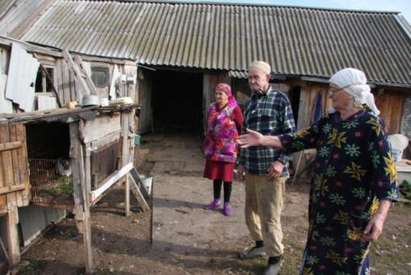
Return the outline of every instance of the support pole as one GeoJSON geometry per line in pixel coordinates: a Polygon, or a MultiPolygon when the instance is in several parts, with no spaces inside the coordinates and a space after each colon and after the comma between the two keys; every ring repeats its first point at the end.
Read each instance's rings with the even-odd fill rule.
{"type": "Polygon", "coordinates": [[[90,149],[88,146],[84,146],[85,151],[86,151],[85,155],[85,159],[83,158],[85,162],[84,173],[83,173],[85,180],[83,185],[84,203],[84,215],[83,240],[85,249],[86,257],[86,273],[93,273],[94,269],[92,250],[91,228],[90,217],[90,203],[91,181],[91,177],[90,154],[90,149]]]}
{"type": "MultiPolygon", "coordinates": [[[[129,163],[129,141],[128,137],[129,127],[129,117],[127,113],[122,113],[121,117],[122,131],[122,165],[123,167],[129,163]]],[[[128,216],[130,215],[130,188],[129,179],[126,175],[125,180],[125,215],[128,216]]]]}
{"type": "Polygon", "coordinates": [[[19,237],[17,227],[19,220],[18,214],[18,210],[16,206],[11,206],[13,207],[10,207],[6,216],[6,228],[8,251],[8,255],[10,267],[13,267],[17,265],[20,261],[20,254],[19,237]]]}

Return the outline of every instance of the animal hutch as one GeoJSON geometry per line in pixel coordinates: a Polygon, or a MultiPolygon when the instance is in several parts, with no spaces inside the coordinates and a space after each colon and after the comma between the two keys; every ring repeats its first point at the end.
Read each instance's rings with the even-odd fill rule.
{"type": "Polygon", "coordinates": [[[19,220],[17,208],[30,204],[65,209],[74,212],[77,228],[83,235],[84,249],[87,273],[93,271],[93,263],[91,245],[90,209],[105,193],[109,188],[120,182],[125,185],[125,212],[128,216],[130,209],[130,189],[137,198],[143,209],[148,208],[137,182],[138,178],[131,176],[137,172],[133,167],[134,146],[133,137],[133,122],[136,105],[132,104],[118,104],[105,107],[96,106],[72,109],[56,109],[52,111],[14,114],[5,114],[0,116],[0,213],[6,217],[7,240],[2,247],[11,265],[15,264],[20,260],[17,226],[19,220]]]}

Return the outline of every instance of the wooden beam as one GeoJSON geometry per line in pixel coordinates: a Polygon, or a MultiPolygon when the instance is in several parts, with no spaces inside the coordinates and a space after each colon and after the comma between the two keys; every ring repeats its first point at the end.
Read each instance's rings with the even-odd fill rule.
{"type": "Polygon", "coordinates": [[[133,169],[133,164],[134,163],[130,162],[112,175],[97,189],[92,191],[91,194],[91,203],[93,206],[96,202],[103,194],[108,189],[119,180],[128,174],[131,169],[133,169]]]}
{"type": "MultiPolygon", "coordinates": [[[[79,83],[82,89],[83,93],[88,94],[95,94],[95,91],[90,91],[88,86],[81,72],[79,67],[74,62],[72,57],[68,51],[64,49],[63,54],[64,58],[67,63],[68,67],[74,72],[74,75],[76,79],[79,83]]],[[[80,102],[81,101],[83,94],[79,93],[79,91],[78,90],[77,98],[80,102]]]]}
{"type": "MultiPolygon", "coordinates": [[[[123,166],[128,163],[129,163],[129,145],[130,143],[128,138],[129,128],[129,117],[127,113],[122,113],[121,116],[122,138],[122,164],[123,166]]],[[[130,178],[126,177],[125,184],[125,215],[128,216],[130,215],[130,190],[129,179],[130,178]]]]}
{"type": "Polygon", "coordinates": [[[140,189],[140,190],[143,195],[145,199],[148,199],[150,196],[146,189],[143,185],[143,183],[141,179],[140,175],[137,170],[138,169],[134,168],[130,171],[130,174],[133,178],[134,181],[140,189]]]}
{"type": "Polygon", "coordinates": [[[91,182],[90,177],[90,152],[88,147],[83,145],[80,156],[81,162],[81,170],[83,177],[82,185],[83,201],[84,212],[83,213],[84,217],[83,222],[83,240],[85,252],[86,260],[86,273],[93,273],[94,269],[93,257],[92,252],[91,226],[90,221],[90,201],[89,197],[90,193],[89,191],[91,182]],[[83,154],[83,149],[85,149],[87,153],[83,154]]]}
{"type": "Polygon", "coordinates": [[[150,207],[144,198],[144,197],[141,192],[140,189],[132,176],[129,175],[130,181],[131,190],[137,200],[142,208],[143,211],[148,210],[150,210],[150,207]]]}
{"type": "Polygon", "coordinates": [[[17,265],[20,261],[20,255],[19,236],[17,228],[17,225],[19,221],[18,212],[17,207],[13,206],[12,205],[9,209],[8,213],[5,220],[6,222],[6,229],[8,249],[8,253],[9,263],[11,267],[13,267],[17,265]]]}
{"type": "Polygon", "coordinates": [[[0,187],[0,195],[7,193],[15,192],[17,191],[24,190],[26,187],[25,183],[17,185],[12,185],[0,187]]]}
{"type": "Polygon", "coordinates": [[[96,88],[92,80],[88,74],[87,73],[86,69],[85,69],[81,58],[80,55],[75,55],[74,58],[74,62],[77,64],[80,71],[89,89],[91,94],[96,94],[96,88]]]}
{"type": "Polygon", "coordinates": [[[84,227],[83,223],[84,219],[84,202],[82,189],[84,178],[83,164],[83,160],[81,157],[80,159],[82,147],[81,142],[79,138],[79,123],[78,122],[74,123],[70,123],[70,156],[72,173],[73,191],[73,195],[74,205],[73,212],[75,216],[76,227],[81,234],[84,234],[84,227]]]}
{"type": "Polygon", "coordinates": [[[16,149],[20,148],[22,146],[22,142],[20,141],[16,141],[12,142],[2,143],[0,145],[0,152],[5,151],[16,149]]]}

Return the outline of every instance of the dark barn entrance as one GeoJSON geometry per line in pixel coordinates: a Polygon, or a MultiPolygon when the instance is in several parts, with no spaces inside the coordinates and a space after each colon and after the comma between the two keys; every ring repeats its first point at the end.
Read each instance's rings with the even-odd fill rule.
{"type": "Polygon", "coordinates": [[[158,70],[153,74],[152,101],[154,124],[154,132],[162,132],[169,133],[182,132],[199,133],[202,129],[202,84],[203,78],[201,73],[192,73],[167,70],[158,70]]]}

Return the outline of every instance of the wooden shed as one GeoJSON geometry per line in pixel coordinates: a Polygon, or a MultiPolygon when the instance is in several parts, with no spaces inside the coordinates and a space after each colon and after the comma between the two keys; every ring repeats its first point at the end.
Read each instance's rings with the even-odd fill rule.
{"type": "MultiPolygon", "coordinates": [[[[11,265],[16,264],[19,260],[19,238],[17,232],[18,217],[17,208],[31,204],[49,207],[66,209],[74,213],[79,230],[83,235],[86,267],[89,272],[93,270],[91,248],[90,209],[116,182],[125,182],[125,212],[128,216],[130,209],[130,188],[128,175],[133,168],[134,147],[133,132],[133,118],[136,105],[119,105],[117,106],[80,108],[72,110],[58,109],[54,111],[1,115],[0,120],[1,137],[0,154],[1,214],[7,215],[7,243],[8,255],[11,265]]],[[[135,182],[132,182],[133,192],[141,196],[135,182]]]]}
{"type": "MultiPolygon", "coordinates": [[[[136,81],[137,64],[129,60],[113,60],[90,56],[73,56],[67,52],[31,45],[11,39],[1,38],[0,43],[1,72],[4,79],[9,81],[16,76],[11,69],[13,60],[12,53],[14,47],[19,47],[40,65],[36,75],[31,76],[34,96],[32,102],[33,108],[32,112],[22,112],[23,103],[28,106],[27,102],[21,102],[18,96],[14,99],[2,98],[3,102],[11,107],[9,112],[0,114],[0,214],[5,216],[5,230],[6,242],[2,247],[4,256],[12,267],[19,262],[22,241],[18,233],[19,221],[19,207],[36,206],[66,210],[74,213],[78,229],[83,234],[86,269],[89,273],[94,269],[91,250],[90,208],[111,188],[120,182],[125,184],[125,214],[130,215],[130,190],[136,197],[143,209],[149,208],[143,196],[145,189],[140,189],[138,173],[134,168],[134,138],[136,131],[138,101],[136,81]],[[74,102],[81,103],[83,95],[93,94],[100,98],[107,98],[107,106],[71,106],[74,102]],[[44,97],[49,98],[45,105],[40,104],[44,97]],[[133,103],[123,102],[121,98],[129,99],[133,103]]],[[[20,71],[25,71],[24,65],[20,64],[20,71]]],[[[27,93],[27,86],[20,87],[27,93]]]]}

